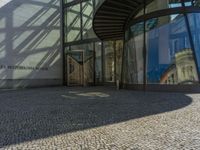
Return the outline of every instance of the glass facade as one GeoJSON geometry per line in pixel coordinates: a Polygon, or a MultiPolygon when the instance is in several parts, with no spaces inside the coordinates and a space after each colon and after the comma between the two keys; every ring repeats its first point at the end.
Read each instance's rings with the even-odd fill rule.
{"type": "Polygon", "coordinates": [[[64,0],[64,37],[66,53],[65,54],[65,61],[67,65],[65,67],[65,83],[73,83],[78,82],[82,85],[91,85],[106,83],[115,83],[119,80],[123,85],[178,85],[199,84],[200,68],[200,10],[198,14],[197,8],[199,8],[200,2],[199,0],[161,0],[145,1],[145,4],[138,8],[131,20],[126,27],[125,34],[125,40],[120,40],[102,41],[98,39],[93,30],[93,20],[96,9],[99,7],[104,0],[81,0],[77,1],[69,0],[64,0]],[[192,11],[194,7],[195,12],[192,11]]]}
{"type": "Polygon", "coordinates": [[[81,39],[81,16],[79,12],[80,12],[80,4],[76,4],[66,8],[65,11],[65,42],[69,42],[76,41],[81,39]]]}
{"type": "Polygon", "coordinates": [[[200,14],[198,13],[191,13],[187,14],[189,22],[189,26],[192,34],[192,39],[193,39],[195,54],[196,52],[197,62],[198,70],[200,70],[200,14]]]}
{"type": "Polygon", "coordinates": [[[114,54],[114,42],[110,41],[106,42],[103,43],[104,48],[103,46],[104,52],[104,59],[105,57],[104,61],[105,73],[104,71],[105,82],[114,82],[115,80],[115,73],[114,75],[115,69],[114,54]]]}
{"type": "Polygon", "coordinates": [[[197,84],[199,83],[200,65],[200,17],[199,13],[190,13],[185,10],[184,12],[178,8],[189,7],[193,8],[199,6],[199,1],[183,0],[168,0],[162,1],[158,0],[154,0],[149,3],[146,3],[145,10],[143,9],[136,14],[131,24],[126,31],[125,40],[125,54],[123,58],[124,64],[123,70],[124,76],[123,74],[124,79],[123,80],[125,84],[137,84],[150,85],[154,84],[165,85],[180,85],[197,84]],[[135,18],[142,21],[133,22],[135,18]],[[179,9],[181,13],[173,13],[175,12],[179,12],[179,9]],[[172,9],[177,11],[171,11],[172,9]],[[145,11],[145,14],[141,13],[145,11]]]}
{"type": "Polygon", "coordinates": [[[128,39],[131,39],[126,43],[125,60],[124,58],[125,64],[124,68],[126,69],[124,73],[125,80],[124,80],[126,84],[143,84],[144,66],[143,54],[144,44],[144,29],[143,31],[144,23],[143,22],[133,25],[127,33],[128,39]]]}
{"type": "Polygon", "coordinates": [[[194,82],[198,82],[198,79],[196,67],[194,60],[193,54],[190,43],[185,21],[184,16],[180,14],[175,14],[177,15],[172,15],[160,17],[152,19],[146,21],[146,38],[147,60],[147,83],[150,84],[189,84],[194,82]]]}
{"type": "Polygon", "coordinates": [[[121,67],[122,61],[123,41],[121,40],[107,41],[103,42],[97,38],[93,30],[92,24],[95,10],[104,0],[81,0],[77,1],[73,0],[63,0],[64,6],[64,28],[65,62],[65,74],[64,72],[65,83],[70,86],[71,85],[85,85],[83,86],[98,84],[109,83],[114,84],[116,81],[121,79],[121,67]]]}

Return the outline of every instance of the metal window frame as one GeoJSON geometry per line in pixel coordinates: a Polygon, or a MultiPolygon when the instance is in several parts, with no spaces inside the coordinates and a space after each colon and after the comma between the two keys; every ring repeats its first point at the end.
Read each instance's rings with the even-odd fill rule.
{"type": "MultiPolygon", "coordinates": [[[[196,68],[198,75],[198,81],[200,84],[200,70],[198,66],[198,63],[196,54],[195,50],[194,41],[192,37],[192,33],[190,28],[189,21],[187,14],[190,13],[200,13],[200,8],[195,6],[185,6],[184,0],[181,0],[182,7],[172,8],[164,9],[151,12],[146,14],[145,10],[147,5],[146,4],[146,0],[143,0],[144,5],[143,6],[144,11],[143,15],[136,18],[133,20],[128,21],[125,26],[125,31],[127,31],[129,27],[137,23],[142,22],[144,23],[143,30],[143,36],[144,34],[143,41],[143,53],[144,71],[143,69],[144,74],[143,79],[144,79],[143,86],[143,90],[145,91],[149,88],[146,86],[150,85],[147,83],[147,54],[148,54],[146,46],[146,22],[147,20],[160,17],[175,14],[183,14],[185,21],[185,25],[188,33],[190,45],[193,52],[193,58],[195,62],[196,68]]],[[[124,45],[127,41],[128,42],[125,38],[124,40],[124,45]]],[[[124,62],[125,56],[123,56],[123,64],[124,62]]],[[[134,16],[130,17],[133,18],[134,16]]],[[[125,35],[123,36],[125,37],[125,35]]],[[[123,81],[123,79],[121,80],[123,81]]],[[[123,84],[125,83],[121,83],[123,84]]],[[[159,85],[158,83],[157,85],[159,85]]]]}

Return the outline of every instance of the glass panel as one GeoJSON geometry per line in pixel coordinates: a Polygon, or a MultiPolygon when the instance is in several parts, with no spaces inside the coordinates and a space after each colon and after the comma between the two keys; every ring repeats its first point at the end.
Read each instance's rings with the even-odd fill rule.
{"type": "Polygon", "coordinates": [[[184,16],[180,14],[176,14],[178,15],[173,15],[156,18],[146,21],[146,37],[147,41],[146,42],[148,54],[147,59],[147,80],[148,84],[190,84],[198,82],[198,77],[195,63],[193,57],[193,53],[190,46],[188,34],[186,28],[184,16]]]}
{"type": "Polygon", "coordinates": [[[173,8],[180,7],[182,6],[181,1],[182,0],[155,0],[153,1],[146,6],[146,13],[149,13],[155,11],[169,8],[173,8]]]}
{"type": "Polygon", "coordinates": [[[102,82],[102,49],[101,51],[102,47],[102,43],[101,42],[97,42],[96,44],[95,42],[95,56],[96,54],[95,58],[96,56],[95,61],[96,59],[95,63],[96,77],[96,83],[98,83],[102,82]]]}
{"type": "Polygon", "coordinates": [[[64,0],[64,3],[68,3],[73,1],[75,0],[64,0]]]}
{"type": "Polygon", "coordinates": [[[144,23],[142,22],[143,23],[138,23],[130,27],[129,31],[127,34],[129,40],[126,47],[127,51],[126,49],[125,67],[125,83],[128,84],[143,84],[144,70],[144,61],[143,56],[144,38],[144,23]]]}
{"type": "Polygon", "coordinates": [[[82,7],[83,11],[82,9],[83,22],[82,26],[83,32],[83,39],[94,38],[95,36],[92,26],[93,14],[93,4],[92,0],[85,2],[82,3],[82,7]]]}
{"type": "Polygon", "coordinates": [[[74,52],[79,51],[83,53],[83,65],[82,63],[83,67],[83,83],[85,86],[93,84],[94,80],[94,52],[93,43],[89,44],[77,45],[71,47],[71,51],[74,52]]]}
{"type": "MultiPolygon", "coordinates": [[[[198,65],[198,69],[199,67],[198,71],[200,71],[200,14],[198,13],[190,13],[192,14],[188,14],[188,17],[191,31],[193,36],[193,40],[195,49],[196,56],[198,65]]],[[[200,72],[199,73],[200,75],[200,72]]]]}
{"type": "Polygon", "coordinates": [[[192,5],[194,6],[198,6],[199,8],[200,4],[200,0],[193,0],[192,5]]]}
{"type": "Polygon", "coordinates": [[[67,53],[69,52],[70,48],[68,47],[65,48],[65,53],[64,58],[65,56],[65,63],[64,61],[65,65],[64,64],[65,67],[64,69],[65,73],[64,77],[65,76],[64,78],[66,80],[63,82],[67,83],[67,75],[68,77],[67,72],[67,64],[68,66],[67,53]]]}
{"type": "Polygon", "coordinates": [[[81,36],[80,35],[81,31],[80,33],[81,26],[80,19],[81,21],[80,16],[80,4],[78,4],[67,8],[65,12],[65,40],[66,42],[70,42],[80,40],[81,36]]]}
{"type": "Polygon", "coordinates": [[[95,6],[96,8],[100,5],[102,1],[105,1],[103,0],[95,0],[95,6]]]}
{"type": "Polygon", "coordinates": [[[67,82],[68,86],[81,85],[83,85],[83,52],[81,51],[72,51],[67,53],[67,78],[68,76],[67,82]]]}
{"type": "Polygon", "coordinates": [[[105,70],[104,71],[105,82],[114,82],[115,80],[115,76],[114,71],[115,73],[114,54],[114,43],[111,41],[107,42],[104,42],[104,67],[105,70]]]}
{"type": "Polygon", "coordinates": [[[117,41],[116,42],[116,47],[115,45],[116,49],[116,80],[119,80],[120,82],[121,78],[121,72],[122,62],[123,48],[123,41],[121,40],[117,41]]]}
{"type": "Polygon", "coordinates": [[[94,82],[94,52],[93,43],[89,44],[82,45],[84,46],[84,85],[92,85],[94,82]]]}
{"type": "Polygon", "coordinates": [[[192,6],[193,5],[193,1],[192,3],[193,0],[183,0],[185,6],[187,7],[188,6],[192,6]]]}

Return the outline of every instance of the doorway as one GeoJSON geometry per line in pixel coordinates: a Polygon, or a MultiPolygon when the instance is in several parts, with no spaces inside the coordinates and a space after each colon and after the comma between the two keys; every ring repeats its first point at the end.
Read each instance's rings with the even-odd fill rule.
{"type": "Polygon", "coordinates": [[[67,55],[67,85],[70,86],[83,86],[83,74],[84,70],[83,65],[83,51],[71,51],[73,52],[68,52],[67,55]]]}
{"type": "Polygon", "coordinates": [[[67,85],[70,86],[84,86],[93,85],[94,83],[94,53],[93,51],[75,50],[67,53],[67,85]]]}

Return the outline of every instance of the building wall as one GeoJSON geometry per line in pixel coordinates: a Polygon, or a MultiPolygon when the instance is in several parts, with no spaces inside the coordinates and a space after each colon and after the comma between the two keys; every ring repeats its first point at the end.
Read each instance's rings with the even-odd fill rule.
{"type": "Polygon", "coordinates": [[[1,0],[0,3],[0,88],[25,87],[39,86],[62,85],[62,59],[61,36],[61,13],[60,0],[1,0]]]}

